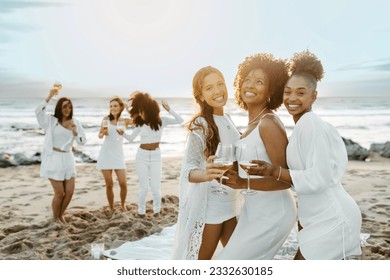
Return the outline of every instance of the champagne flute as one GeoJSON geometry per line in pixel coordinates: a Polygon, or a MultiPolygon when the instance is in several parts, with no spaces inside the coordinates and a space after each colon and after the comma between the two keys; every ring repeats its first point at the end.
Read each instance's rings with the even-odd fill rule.
{"type": "Polygon", "coordinates": [[[57,90],[56,96],[55,94],[52,98],[55,100],[59,99],[58,98],[58,93],[62,88],[62,83],[59,81],[55,81],[53,85],[53,88],[57,90]]]}
{"type": "MultiPolygon", "coordinates": [[[[251,163],[249,159],[248,159],[253,152],[253,150],[249,148],[247,144],[244,144],[238,147],[239,154],[238,157],[238,163],[241,169],[246,173],[247,181],[247,189],[242,190],[241,193],[245,195],[253,195],[257,193],[257,192],[251,189],[250,186],[250,181],[249,168],[257,165],[258,164],[251,163]]],[[[256,153],[257,155],[257,150],[256,153]]]]}
{"type": "MultiPolygon", "coordinates": [[[[219,143],[215,155],[218,157],[212,162],[210,167],[212,168],[219,169],[224,171],[224,173],[228,170],[233,166],[233,147],[230,143],[230,145],[226,145],[219,143]]],[[[226,195],[228,194],[226,190],[222,187],[222,184],[223,174],[220,178],[219,182],[219,186],[213,189],[212,192],[216,194],[222,195],[226,195]]]]}

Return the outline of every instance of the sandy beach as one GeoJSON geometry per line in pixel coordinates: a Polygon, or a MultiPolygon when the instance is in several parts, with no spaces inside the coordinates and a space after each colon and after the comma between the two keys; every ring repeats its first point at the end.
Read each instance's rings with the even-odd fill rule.
{"type": "MultiPolygon", "coordinates": [[[[0,184],[0,260],[26,260],[35,259],[42,260],[51,259],[62,260],[66,259],[77,260],[91,259],[90,252],[90,243],[95,242],[104,242],[106,249],[116,248],[127,241],[133,241],[161,231],[165,227],[176,223],[178,211],[178,186],[182,157],[164,157],[163,162],[162,191],[162,211],[160,217],[153,217],[150,200],[146,217],[140,218],[136,216],[137,206],[136,201],[138,184],[133,160],[127,162],[128,173],[127,177],[128,181],[127,212],[120,212],[119,207],[119,187],[115,184],[115,199],[118,210],[112,215],[108,209],[103,178],[101,174],[95,169],[95,164],[77,164],[76,188],[74,196],[65,215],[68,225],[57,225],[52,222],[51,203],[53,192],[48,180],[39,177],[39,165],[12,167],[1,169],[0,184]]],[[[390,160],[372,154],[369,161],[350,161],[343,182],[346,189],[358,203],[363,215],[363,231],[370,230],[371,236],[368,240],[369,245],[365,249],[364,259],[383,260],[390,260],[390,160]]],[[[149,193],[148,200],[152,199],[149,193]]]]}

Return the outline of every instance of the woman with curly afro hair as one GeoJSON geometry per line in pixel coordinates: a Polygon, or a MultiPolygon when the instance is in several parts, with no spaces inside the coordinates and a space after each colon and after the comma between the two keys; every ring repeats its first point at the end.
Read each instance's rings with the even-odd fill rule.
{"type": "MultiPolygon", "coordinates": [[[[287,149],[287,158],[288,168],[280,165],[257,161],[259,165],[251,170],[251,174],[267,176],[294,186],[298,200],[298,216],[300,224],[298,235],[299,251],[294,259],[318,259],[333,260],[344,259],[349,256],[361,254],[360,241],[361,213],[356,203],[344,189],[341,180],[346,168],[348,160],[346,149],[341,137],[335,128],[323,120],[312,111],[312,106],[317,97],[317,82],[322,79],[324,72],[321,62],[314,54],[308,51],[304,51],[293,55],[290,62],[291,75],[285,86],[283,102],[288,111],[292,116],[295,124],[287,149]]],[[[271,190],[271,188],[259,188],[263,190],[271,190]]]]}
{"type": "MultiPolygon", "coordinates": [[[[286,149],[288,141],[284,127],[282,123],[274,112],[282,103],[284,85],[288,78],[288,69],[285,61],[277,58],[270,54],[261,53],[248,57],[239,65],[234,84],[236,90],[235,97],[237,103],[240,107],[248,112],[248,125],[240,140],[235,143],[236,149],[236,156],[240,166],[243,160],[261,159],[274,165],[287,168],[286,157],[286,149]]],[[[276,190],[272,192],[265,192],[254,190],[250,193],[242,191],[245,201],[237,225],[227,245],[216,258],[221,259],[272,259],[288,236],[293,226],[296,222],[296,203],[288,184],[270,177],[263,178],[251,178],[250,183],[255,190],[263,185],[272,187],[276,190]]],[[[236,169],[227,172],[228,180],[224,180],[228,186],[237,189],[247,188],[247,176],[241,166],[236,169]]]]}

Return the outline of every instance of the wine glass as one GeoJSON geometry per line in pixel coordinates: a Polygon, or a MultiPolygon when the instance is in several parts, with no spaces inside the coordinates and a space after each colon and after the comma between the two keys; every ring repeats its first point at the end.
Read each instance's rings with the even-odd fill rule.
{"type": "Polygon", "coordinates": [[[371,234],[371,232],[370,231],[366,229],[362,229],[362,232],[360,234],[360,242],[362,249],[362,259],[365,259],[366,252],[366,246],[370,244],[366,241],[370,238],[371,234]]]}
{"type": "Polygon", "coordinates": [[[57,100],[58,98],[58,93],[62,88],[62,83],[59,81],[55,81],[53,85],[53,88],[57,90],[57,94],[52,97],[53,99],[57,100]]]}
{"type": "MultiPolygon", "coordinates": [[[[224,171],[224,173],[228,170],[233,166],[233,147],[231,144],[229,145],[219,143],[216,151],[215,156],[217,157],[210,165],[211,168],[219,169],[224,171]]],[[[221,195],[226,195],[228,194],[226,190],[222,187],[222,182],[223,176],[221,176],[219,182],[219,186],[213,189],[212,192],[213,193],[221,195]]]]}
{"type": "MultiPolygon", "coordinates": [[[[251,154],[253,154],[253,150],[255,150],[257,156],[257,151],[255,147],[250,148],[247,144],[243,144],[238,147],[238,163],[241,169],[246,173],[247,181],[247,189],[242,190],[241,193],[245,195],[253,195],[257,193],[256,191],[251,189],[250,186],[250,176],[248,172],[250,167],[258,165],[250,162],[251,154]]],[[[255,176],[258,177],[260,176],[255,176]]]]}
{"type": "Polygon", "coordinates": [[[121,132],[124,132],[126,128],[125,125],[125,121],[123,119],[119,119],[117,125],[117,130],[121,132]]]}
{"type": "Polygon", "coordinates": [[[102,124],[103,128],[107,128],[108,130],[109,124],[109,120],[107,119],[103,119],[102,124]]]}
{"type": "Polygon", "coordinates": [[[108,134],[108,130],[110,122],[109,119],[103,119],[102,124],[103,129],[106,129],[107,131],[107,136],[108,134]]]}
{"type": "MultiPolygon", "coordinates": [[[[117,132],[120,133],[124,133],[124,132],[126,129],[125,123],[124,119],[120,118],[117,123],[117,132]]],[[[120,139],[119,137],[118,139],[120,139]]]]}

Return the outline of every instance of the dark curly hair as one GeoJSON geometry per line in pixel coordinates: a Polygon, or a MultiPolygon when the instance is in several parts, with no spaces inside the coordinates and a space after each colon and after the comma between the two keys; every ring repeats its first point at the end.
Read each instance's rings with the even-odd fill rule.
{"type": "Polygon", "coordinates": [[[223,74],[217,69],[211,66],[207,66],[198,70],[195,74],[193,78],[192,85],[193,95],[196,101],[199,106],[199,111],[190,121],[187,126],[187,129],[190,131],[201,129],[206,139],[206,147],[204,153],[205,157],[215,154],[218,144],[220,141],[218,128],[214,121],[213,114],[213,108],[204,101],[201,100],[202,94],[202,90],[205,78],[210,74],[214,73],[221,77],[225,81],[223,74]],[[203,125],[203,124],[196,121],[198,117],[203,117],[206,121],[208,126],[207,129],[203,125]]]}
{"type": "Polygon", "coordinates": [[[145,99],[143,103],[142,110],[144,114],[144,120],[146,125],[150,126],[153,130],[158,131],[162,125],[162,121],[160,117],[160,108],[158,102],[147,93],[144,93],[144,97],[145,99]]]}
{"type": "Polygon", "coordinates": [[[136,127],[144,125],[144,121],[140,115],[142,111],[143,105],[144,107],[145,97],[145,93],[144,93],[140,91],[134,91],[130,96],[129,101],[131,101],[131,107],[129,111],[131,118],[133,118],[133,122],[136,127]]]}
{"type": "Polygon", "coordinates": [[[235,99],[238,106],[247,111],[247,106],[243,101],[240,94],[242,84],[247,76],[252,70],[259,69],[263,70],[266,75],[269,82],[269,91],[270,99],[268,104],[268,108],[272,110],[279,108],[281,106],[283,98],[283,90],[288,78],[288,67],[286,60],[280,59],[276,59],[272,54],[264,53],[260,53],[245,58],[245,60],[238,66],[238,70],[234,81],[235,95],[235,99]]]}
{"type": "Polygon", "coordinates": [[[314,54],[307,50],[298,53],[294,53],[289,62],[289,69],[291,77],[296,75],[306,77],[312,84],[315,90],[317,86],[317,82],[323,78],[324,74],[324,70],[321,62],[314,54]]]}
{"type": "Polygon", "coordinates": [[[160,110],[158,102],[148,93],[139,91],[135,91],[130,95],[130,99],[132,102],[131,108],[129,112],[134,121],[135,126],[141,126],[144,124],[150,126],[154,130],[158,131],[162,125],[162,121],[160,117],[160,110]],[[141,117],[141,113],[144,113],[145,120],[141,117]]]}

